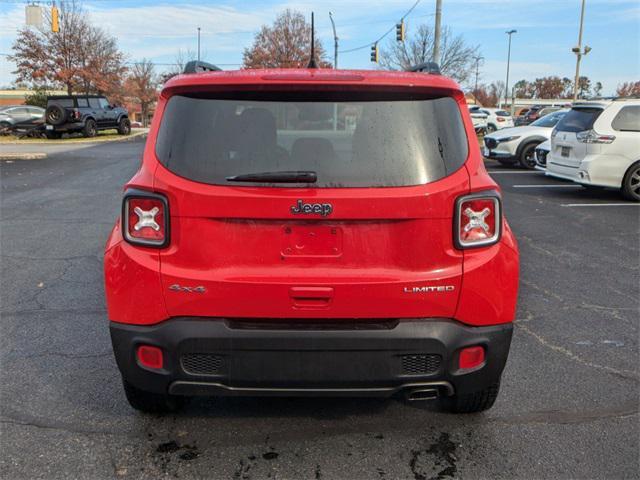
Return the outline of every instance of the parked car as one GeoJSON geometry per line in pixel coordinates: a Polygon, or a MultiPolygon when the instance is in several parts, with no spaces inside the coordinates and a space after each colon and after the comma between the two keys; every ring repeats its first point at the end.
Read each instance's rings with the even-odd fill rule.
{"type": "Polygon", "coordinates": [[[549,106],[551,107],[546,107],[541,109],[538,113],[538,118],[540,118],[551,113],[558,111],[564,108],[565,107],[555,106],[549,106]]]}
{"type": "Polygon", "coordinates": [[[546,165],[547,159],[550,149],[550,139],[540,144],[535,148],[535,155],[534,153],[536,164],[535,168],[538,170],[546,171],[546,165]]]}
{"type": "Polygon", "coordinates": [[[17,106],[11,106],[1,109],[0,110],[0,130],[4,131],[15,128],[29,127],[43,121],[44,110],[40,107],[27,105],[21,105],[17,106]]]}
{"type": "Polygon", "coordinates": [[[640,99],[618,99],[575,103],[569,113],[558,123],[551,136],[551,149],[548,157],[546,175],[572,180],[588,187],[608,187],[620,189],[625,197],[631,200],[640,201],[640,99]]]}
{"type": "Polygon", "coordinates": [[[113,348],[129,403],[141,411],[163,412],[178,409],[189,395],[402,396],[409,400],[441,399],[444,407],[457,413],[489,409],[496,398],[511,339],[518,284],[518,249],[503,212],[500,188],[485,171],[470,120],[459,85],[442,75],[371,70],[274,69],[195,73],[176,76],[164,84],[139,170],[125,186],[121,214],[106,244],[104,258],[106,299],[113,348]],[[349,112],[342,130],[334,130],[334,119],[349,112]],[[309,121],[323,127],[309,131],[309,121]]]}
{"type": "Polygon", "coordinates": [[[487,124],[486,129],[487,133],[491,133],[501,129],[514,127],[513,119],[509,113],[503,109],[483,107],[474,106],[469,108],[471,113],[483,113],[487,115],[487,124]]]}
{"type": "Polygon", "coordinates": [[[470,114],[476,134],[484,134],[487,130],[488,123],[487,122],[488,116],[487,114],[477,110],[474,110],[472,106],[469,109],[470,114]]]}
{"type": "Polygon", "coordinates": [[[116,129],[120,135],[128,135],[131,131],[131,127],[128,112],[125,108],[112,105],[104,96],[96,95],[68,95],[64,96],[48,96],[45,117],[46,123],[45,132],[48,138],[59,138],[64,133],[80,132],[86,137],[94,137],[99,130],[116,129]]]}
{"type": "Polygon", "coordinates": [[[486,158],[494,159],[505,165],[512,165],[518,163],[523,167],[529,169],[534,169],[536,164],[534,153],[535,148],[541,143],[549,139],[553,128],[557,123],[569,110],[561,110],[543,117],[530,125],[501,130],[488,135],[484,137],[484,148],[483,153],[486,158]]]}

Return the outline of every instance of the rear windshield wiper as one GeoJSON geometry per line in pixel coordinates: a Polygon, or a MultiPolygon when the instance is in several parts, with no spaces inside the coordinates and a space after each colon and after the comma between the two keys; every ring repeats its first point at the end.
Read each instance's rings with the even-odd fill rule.
{"type": "Polygon", "coordinates": [[[317,183],[317,174],[313,171],[277,171],[275,172],[270,172],[252,173],[226,177],[226,181],[241,182],[293,183],[317,183]]]}

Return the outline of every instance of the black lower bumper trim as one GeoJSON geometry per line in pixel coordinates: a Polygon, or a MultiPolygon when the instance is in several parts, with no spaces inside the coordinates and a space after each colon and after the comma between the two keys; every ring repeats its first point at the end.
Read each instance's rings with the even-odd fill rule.
{"type": "Polygon", "coordinates": [[[181,317],[150,326],[127,325],[111,322],[110,329],[116,360],[125,381],[144,391],[182,395],[275,395],[388,396],[412,388],[427,388],[434,385],[446,395],[456,392],[476,392],[499,380],[507,358],[512,334],[512,324],[484,327],[471,327],[451,319],[433,318],[400,320],[385,324],[385,329],[364,324],[354,328],[316,328],[313,323],[304,327],[294,322],[288,327],[281,322],[276,326],[268,322],[260,329],[260,320],[252,320],[249,328],[238,328],[239,320],[181,317]],[[163,350],[164,364],[162,370],[150,370],[138,364],[135,354],[137,347],[142,344],[157,346],[163,350]],[[485,348],[485,363],[472,371],[461,371],[458,367],[458,353],[463,347],[481,345],[485,348]]]}

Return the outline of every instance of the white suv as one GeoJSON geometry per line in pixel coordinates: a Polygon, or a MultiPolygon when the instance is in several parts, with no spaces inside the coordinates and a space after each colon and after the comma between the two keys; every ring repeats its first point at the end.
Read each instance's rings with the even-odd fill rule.
{"type": "Polygon", "coordinates": [[[469,109],[471,113],[483,113],[487,115],[487,122],[486,129],[487,133],[491,133],[501,129],[514,127],[514,122],[510,113],[502,109],[476,106],[470,106],[469,109]]]}
{"type": "Polygon", "coordinates": [[[542,117],[529,125],[505,129],[495,132],[484,137],[484,147],[483,154],[485,158],[494,159],[505,165],[513,165],[519,163],[523,168],[534,169],[536,165],[534,153],[536,146],[549,139],[553,129],[560,120],[570,110],[561,110],[542,117]]]}
{"type": "Polygon", "coordinates": [[[548,156],[546,174],[555,177],[571,180],[586,186],[609,187],[620,189],[625,197],[640,202],[640,99],[616,99],[581,102],[575,103],[569,113],[563,117],[552,132],[550,152],[548,156]]]}

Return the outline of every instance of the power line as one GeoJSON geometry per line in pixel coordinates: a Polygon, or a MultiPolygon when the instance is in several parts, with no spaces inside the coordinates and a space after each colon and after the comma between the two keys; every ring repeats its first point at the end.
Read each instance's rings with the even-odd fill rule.
{"type": "MultiPolygon", "coordinates": [[[[374,41],[362,46],[350,49],[340,51],[337,53],[348,53],[368,48],[378,43],[383,39],[396,28],[395,24],[390,28],[382,35],[374,41]]],[[[405,19],[416,7],[422,0],[416,0],[412,7],[400,18],[401,21],[405,19]]]]}

